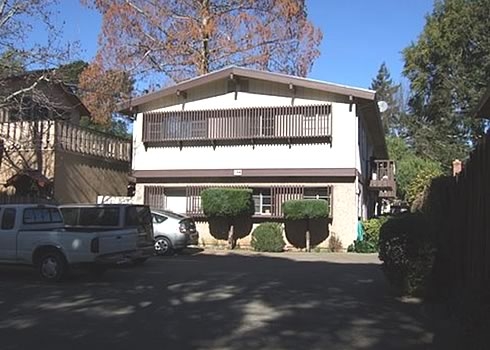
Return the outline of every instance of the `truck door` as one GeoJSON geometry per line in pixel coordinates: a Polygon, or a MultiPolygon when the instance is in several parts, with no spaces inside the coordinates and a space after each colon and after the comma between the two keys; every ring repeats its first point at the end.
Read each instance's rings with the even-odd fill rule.
{"type": "Polygon", "coordinates": [[[16,218],[16,208],[5,208],[1,211],[0,232],[0,260],[12,260],[16,259],[17,255],[17,239],[16,218]]]}

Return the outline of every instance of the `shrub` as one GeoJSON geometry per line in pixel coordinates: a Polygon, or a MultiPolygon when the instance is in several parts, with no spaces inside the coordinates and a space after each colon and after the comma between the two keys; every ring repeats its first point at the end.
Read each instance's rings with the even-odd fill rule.
{"type": "Polygon", "coordinates": [[[371,219],[363,221],[364,233],[364,237],[362,241],[356,240],[348,247],[348,252],[365,253],[374,253],[378,252],[379,248],[379,240],[380,230],[382,226],[388,219],[385,215],[380,217],[371,219]]]}
{"type": "Polygon", "coordinates": [[[328,243],[328,248],[330,252],[339,252],[343,251],[343,247],[342,242],[338,236],[336,234],[332,233],[330,236],[328,243]]]}
{"type": "Polygon", "coordinates": [[[204,213],[207,217],[229,217],[231,218],[243,216],[250,216],[254,214],[254,204],[252,194],[252,190],[246,189],[216,188],[209,189],[206,189],[201,192],[201,202],[204,213]]]}
{"type": "Polygon", "coordinates": [[[324,200],[310,199],[305,200],[291,200],[284,203],[282,207],[285,219],[288,220],[295,220],[312,219],[327,218],[329,213],[328,203],[324,200]]]}
{"type": "Polygon", "coordinates": [[[284,248],[285,244],[283,237],[283,232],[281,224],[275,223],[269,222],[271,223],[263,223],[258,226],[252,233],[252,237],[251,244],[252,248],[256,251],[263,252],[282,252],[284,248]]]}
{"type": "Polygon", "coordinates": [[[238,238],[243,238],[249,234],[252,226],[252,222],[251,218],[255,211],[253,199],[251,190],[245,189],[219,188],[213,188],[211,189],[206,189],[201,192],[201,202],[204,213],[207,216],[211,234],[218,239],[228,239],[228,245],[232,250],[235,246],[238,238]]]}
{"type": "Polygon", "coordinates": [[[282,207],[285,219],[285,223],[286,237],[291,244],[297,248],[303,248],[307,247],[306,240],[306,232],[310,232],[310,246],[312,247],[317,245],[324,241],[328,236],[328,215],[329,211],[328,204],[325,200],[293,200],[285,202],[282,207]]]}
{"type": "Polygon", "coordinates": [[[410,213],[395,217],[390,218],[382,227],[380,232],[379,251],[379,256],[383,263],[383,270],[388,280],[404,294],[424,294],[426,290],[434,261],[435,251],[433,247],[432,236],[428,220],[422,213],[410,213]]]}

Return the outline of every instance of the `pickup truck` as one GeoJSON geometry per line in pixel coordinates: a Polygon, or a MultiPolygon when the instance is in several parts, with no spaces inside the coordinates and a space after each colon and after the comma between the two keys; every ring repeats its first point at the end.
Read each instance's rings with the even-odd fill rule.
{"type": "Polygon", "coordinates": [[[36,266],[41,278],[47,281],[59,281],[73,266],[85,266],[96,271],[104,270],[108,265],[129,259],[148,258],[153,252],[153,246],[146,250],[137,246],[138,237],[133,230],[112,230],[108,231],[92,230],[71,230],[66,228],[60,210],[55,206],[31,204],[0,205],[0,264],[23,264],[36,266]]]}
{"type": "Polygon", "coordinates": [[[76,231],[89,231],[106,232],[122,230],[132,232],[136,240],[136,249],[144,251],[144,255],[129,258],[133,263],[140,264],[145,262],[154,252],[154,234],[152,220],[152,215],[148,206],[135,204],[66,204],[59,206],[67,230],[76,231]]]}

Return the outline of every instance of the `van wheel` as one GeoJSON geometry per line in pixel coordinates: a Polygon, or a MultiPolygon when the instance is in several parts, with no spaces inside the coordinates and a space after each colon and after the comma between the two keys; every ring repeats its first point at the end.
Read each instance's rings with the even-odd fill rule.
{"type": "Polygon", "coordinates": [[[172,247],[171,243],[169,239],[165,237],[157,237],[154,244],[155,251],[156,255],[162,256],[166,256],[171,255],[173,250],[172,247]]]}
{"type": "Polygon", "coordinates": [[[66,261],[64,257],[60,252],[54,251],[49,251],[42,254],[39,260],[39,269],[40,277],[44,280],[50,282],[56,282],[61,280],[67,269],[67,265],[66,261]]]}

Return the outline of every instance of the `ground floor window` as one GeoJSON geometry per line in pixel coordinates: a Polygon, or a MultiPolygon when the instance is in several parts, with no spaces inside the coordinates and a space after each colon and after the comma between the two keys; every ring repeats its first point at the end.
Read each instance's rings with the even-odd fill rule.
{"type": "MultiPolygon", "coordinates": [[[[306,187],[299,185],[287,186],[287,184],[267,187],[252,187],[255,212],[255,216],[265,216],[282,217],[282,204],[288,200],[307,199],[319,199],[326,200],[330,209],[330,215],[332,215],[332,198],[333,200],[332,186],[316,187],[306,187]]],[[[145,186],[145,203],[155,208],[160,208],[170,210],[179,213],[185,213],[190,216],[199,217],[204,216],[201,201],[201,192],[210,186],[192,185],[194,186],[180,187],[145,186]]],[[[240,188],[248,188],[245,186],[240,186],[240,188]]]]}
{"type": "Polygon", "coordinates": [[[253,196],[255,207],[255,215],[271,215],[272,203],[271,188],[254,188],[253,191],[253,196]]]}

